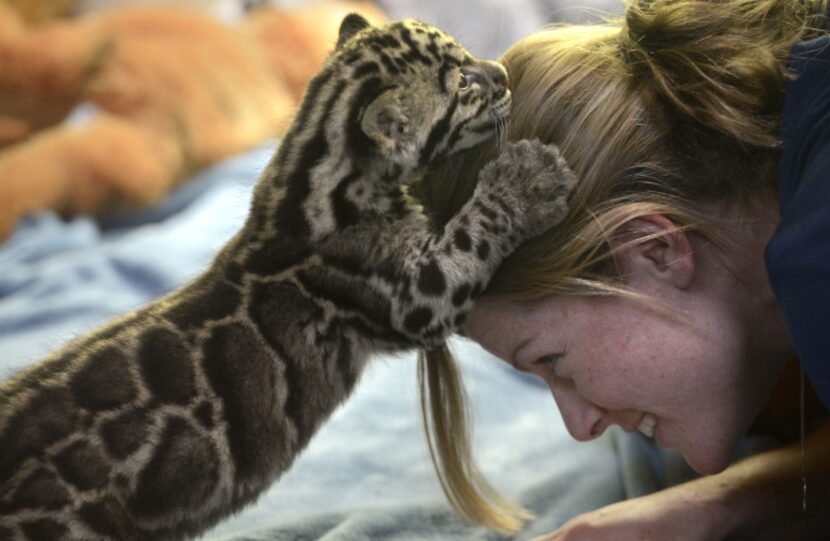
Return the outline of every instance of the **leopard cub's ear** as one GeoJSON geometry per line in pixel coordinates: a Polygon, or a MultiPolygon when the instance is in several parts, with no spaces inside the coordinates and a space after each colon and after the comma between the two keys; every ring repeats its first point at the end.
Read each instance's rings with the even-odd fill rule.
{"type": "Polygon", "coordinates": [[[349,13],[343,20],[340,25],[338,41],[337,40],[336,49],[338,49],[359,31],[370,26],[369,21],[359,14],[355,13],[349,13]]]}
{"type": "Polygon", "coordinates": [[[394,92],[388,91],[377,98],[366,108],[361,119],[361,128],[364,134],[376,144],[376,149],[382,153],[394,151],[399,144],[404,142],[411,137],[409,119],[400,106],[398,97],[394,92]]]}

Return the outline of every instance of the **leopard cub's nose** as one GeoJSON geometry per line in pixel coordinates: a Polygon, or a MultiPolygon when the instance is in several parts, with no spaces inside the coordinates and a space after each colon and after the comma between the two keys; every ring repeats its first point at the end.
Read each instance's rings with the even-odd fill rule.
{"type": "Polygon", "coordinates": [[[482,67],[483,72],[486,78],[498,87],[509,88],[509,78],[506,70],[502,64],[492,61],[484,61],[482,67]]]}

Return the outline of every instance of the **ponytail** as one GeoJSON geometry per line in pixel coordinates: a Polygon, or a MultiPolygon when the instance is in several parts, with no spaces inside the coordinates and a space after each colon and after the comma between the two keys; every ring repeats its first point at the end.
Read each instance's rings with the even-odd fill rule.
{"type": "Polygon", "coordinates": [[[619,41],[620,49],[633,75],[642,84],[650,83],[669,108],[700,128],[712,129],[745,144],[763,147],[776,147],[777,116],[781,108],[786,81],[786,60],[794,44],[825,24],[826,0],[805,1],[791,0],[629,0],[619,41]]]}

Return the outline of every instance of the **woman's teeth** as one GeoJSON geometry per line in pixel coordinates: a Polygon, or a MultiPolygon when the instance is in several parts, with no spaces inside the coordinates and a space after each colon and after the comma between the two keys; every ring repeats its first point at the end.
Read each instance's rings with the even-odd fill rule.
{"type": "Polygon", "coordinates": [[[656,419],[653,415],[649,414],[645,414],[640,424],[637,429],[639,431],[645,435],[650,438],[654,436],[654,428],[656,424],[656,419]]]}

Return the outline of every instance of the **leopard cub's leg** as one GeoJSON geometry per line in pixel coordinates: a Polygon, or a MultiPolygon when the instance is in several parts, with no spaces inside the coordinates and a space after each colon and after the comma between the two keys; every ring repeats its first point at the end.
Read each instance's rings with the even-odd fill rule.
{"type": "Polygon", "coordinates": [[[560,222],[568,211],[567,200],[576,179],[555,146],[525,140],[506,145],[499,157],[483,168],[474,194],[457,215],[448,222],[439,237],[422,232],[423,242],[410,244],[422,247],[408,255],[406,268],[409,279],[393,304],[393,325],[420,346],[429,348],[439,344],[458,327],[475,299],[484,289],[501,261],[520,244],[560,222]]]}

